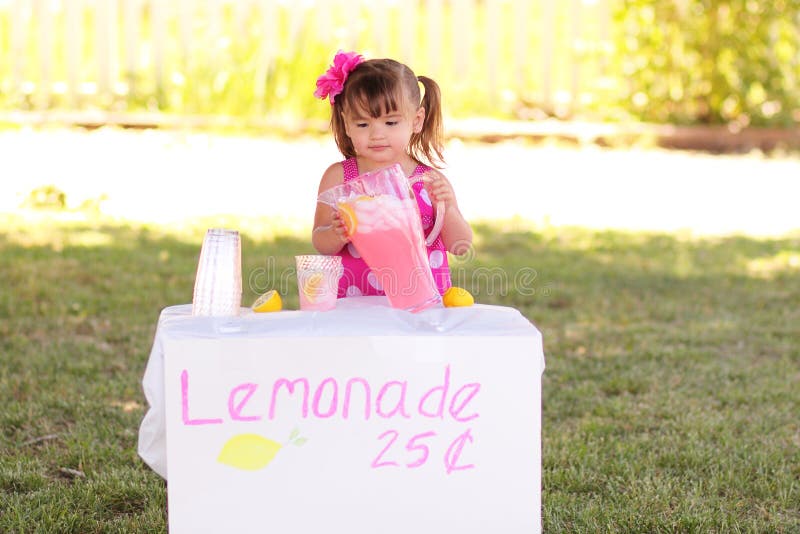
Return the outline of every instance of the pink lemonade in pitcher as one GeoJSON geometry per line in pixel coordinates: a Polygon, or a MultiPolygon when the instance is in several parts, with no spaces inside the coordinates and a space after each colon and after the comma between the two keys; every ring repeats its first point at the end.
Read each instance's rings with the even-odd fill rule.
{"type": "Polygon", "coordinates": [[[361,195],[340,199],[337,206],[350,234],[350,239],[372,271],[378,284],[382,287],[393,307],[417,312],[441,301],[430,268],[417,206],[414,198],[399,198],[385,193],[374,196],[361,195]]]}

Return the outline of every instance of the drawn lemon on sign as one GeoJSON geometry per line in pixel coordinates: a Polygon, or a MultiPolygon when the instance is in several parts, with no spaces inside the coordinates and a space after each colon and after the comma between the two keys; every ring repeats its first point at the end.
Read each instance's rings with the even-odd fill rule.
{"type": "Polygon", "coordinates": [[[282,444],[257,434],[239,434],[229,439],[225,444],[217,459],[220,463],[241,469],[254,471],[265,467],[270,463],[281,448],[282,444]]]}
{"type": "MultiPolygon", "coordinates": [[[[233,436],[226,442],[217,458],[218,462],[228,466],[244,470],[255,471],[266,467],[285,445],[266,437],[251,433],[245,433],[233,436]]],[[[306,438],[300,437],[299,432],[296,428],[289,437],[289,443],[296,446],[301,446],[306,442],[306,438]]]]}

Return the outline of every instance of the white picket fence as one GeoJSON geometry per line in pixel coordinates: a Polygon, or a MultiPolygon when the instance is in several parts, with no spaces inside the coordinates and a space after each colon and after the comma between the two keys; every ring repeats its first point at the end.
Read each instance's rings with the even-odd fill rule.
{"type": "MultiPolygon", "coordinates": [[[[11,37],[0,40],[0,88],[7,94],[18,94],[46,104],[48,95],[57,95],[75,105],[82,96],[126,95],[144,71],[160,90],[178,81],[170,58],[178,57],[185,62],[200,49],[211,50],[221,41],[232,47],[246,31],[260,36],[259,71],[263,73],[286,46],[294,46],[294,53],[303,54],[303,42],[292,41],[299,27],[314,18],[319,37],[345,49],[367,42],[372,56],[395,56],[425,73],[443,73],[456,81],[466,76],[481,77],[488,93],[500,97],[509,91],[551,107],[580,105],[581,99],[591,97],[592,84],[603,83],[605,55],[610,51],[611,0],[146,0],[0,0],[0,20],[5,16],[11,37]],[[402,31],[406,38],[390,39],[391,32],[402,31]],[[484,50],[479,59],[472,53],[478,46],[484,50]]],[[[265,94],[265,76],[254,76],[253,90],[257,98],[265,94]]]]}

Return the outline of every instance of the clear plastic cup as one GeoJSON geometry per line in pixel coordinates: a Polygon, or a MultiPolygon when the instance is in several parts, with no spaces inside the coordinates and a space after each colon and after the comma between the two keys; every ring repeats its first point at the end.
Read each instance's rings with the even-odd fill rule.
{"type": "Polygon", "coordinates": [[[209,229],[204,238],[199,258],[194,288],[191,314],[199,316],[238,316],[241,305],[242,289],[241,262],[241,241],[238,231],[225,229],[209,229]]]}
{"type": "Polygon", "coordinates": [[[300,308],[304,311],[326,311],[335,308],[336,304],[339,280],[343,272],[340,256],[316,255],[295,255],[297,274],[300,308]]]}

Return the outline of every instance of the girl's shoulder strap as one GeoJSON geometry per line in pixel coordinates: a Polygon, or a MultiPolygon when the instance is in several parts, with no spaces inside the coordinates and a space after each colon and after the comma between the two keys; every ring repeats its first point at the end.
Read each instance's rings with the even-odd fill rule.
{"type": "Polygon", "coordinates": [[[419,176],[420,176],[432,170],[433,169],[429,166],[421,163],[416,166],[416,167],[412,173],[409,177],[409,179],[419,176]]]}
{"type": "Polygon", "coordinates": [[[343,161],[342,160],[342,164],[344,176],[344,182],[346,182],[356,178],[359,176],[357,160],[354,156],[343,161]]]}

